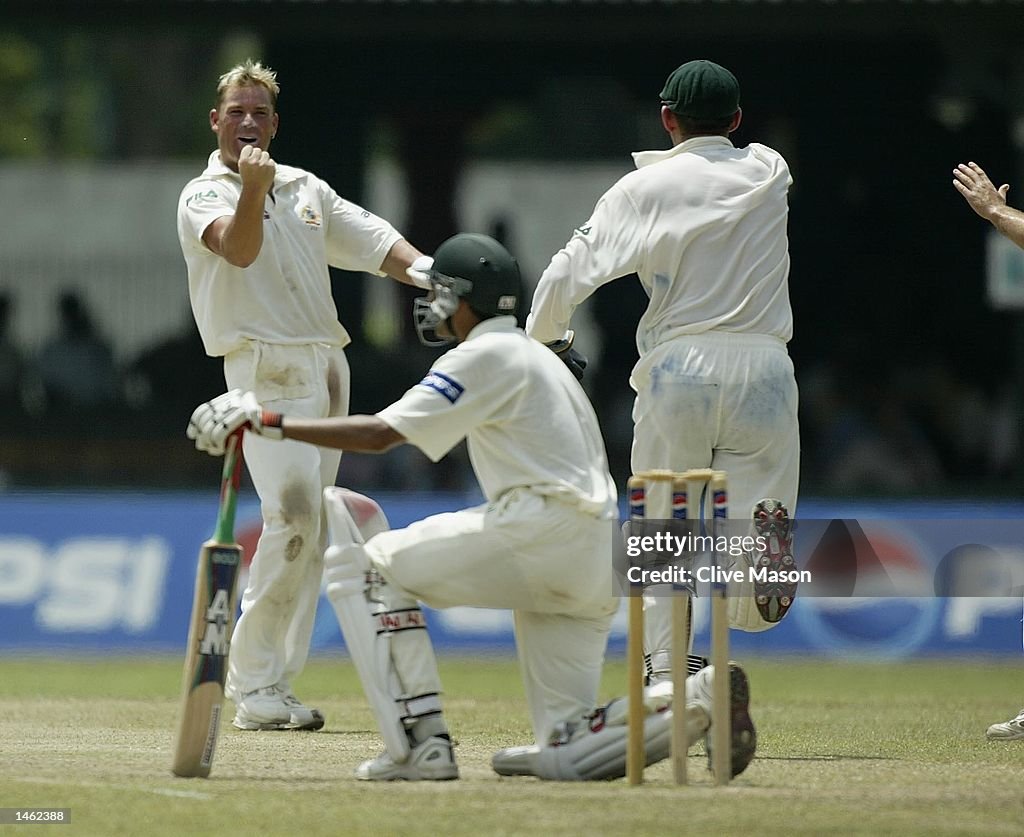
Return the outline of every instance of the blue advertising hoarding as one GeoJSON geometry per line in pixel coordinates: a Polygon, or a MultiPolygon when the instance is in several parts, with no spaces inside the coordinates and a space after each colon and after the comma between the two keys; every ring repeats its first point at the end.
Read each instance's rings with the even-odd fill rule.
{"type": "MultiPolygon", "coordinates": [[[[0,651],[181,652],[186,639],[198,547],[212,533],[217,496],[202,494],[38,493],[0,495],[0,651]]],[[[761,633],[732,632],[733,654],[809,654],[892,659],[916,655],[1018,655],[1021,651],[1022,599],[1017,595],[938,598],[934,595],[830,598],[801,597],[781,625],[761,633]]],[[[1024,527],[1024,504],[985,505],[974,510],[961,504],[915,503],[838,503],[806,500],[801,503],[801,517],[858,519],[890,572],[917,574],[929,584],[941,554],[961,542],[1011,541],[1024,527]],[[949,528],[931,526],[936,543],[929,543],[913,520],[943,519],[949,528]],[[998,519],[1009,522],[1005,533],[991,522],[998,519]]],[[[433,638],[439,648],[466,652],[513,648],[512,623],[509,613],[461,608],[427,613],[433,638]]],[[[382,495],[378,498],[394,527],[430,514],[464,507],[476,499],[447,495],[382,495]]],[[[343,645],[331,608],[322,600],[314,632],[314,651],[327,651],[343,645]]],[[[260,529],[259,507],[250,495],[239,502],[237,535],[250,554],[260,529]]],[[[703,601],[696,602],[697,650],[701,650],[708,614],[703,601]]],[[[621,613],[613,628],[612,651],[622,648],[626,621],[621,613]]],[[[1024,540],[1005,547],[1024,551],[1024,540]]]]}

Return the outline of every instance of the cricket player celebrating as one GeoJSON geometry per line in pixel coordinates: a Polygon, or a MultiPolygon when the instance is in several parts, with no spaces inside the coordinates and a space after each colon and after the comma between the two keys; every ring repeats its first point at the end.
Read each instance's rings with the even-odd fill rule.
{"type": "MultiPolygon", "coordinates": [[[[991,223],[998,232],[1024,249],[1024,212],[1009,206],[1006,202],[1010,184],[1003,184],[997,188],[985,171],[976,163],[972,161],[967,163],[960,163],[953,171],[953,186],[964,198],[972,209],[981,217],[991,223]]],[[[1017,715],[1007,721],[995,723],[989,726],[986,732],[986,739],[996,741],[1024,741],[1024,708],[1017,715]]]]}
{"type": "MultiPolygon", "coordinates": [[[[276,164],[267,151],[280,125],[276,105],[279,88],[274,71],[248,60],[221,76],[209,122],[218,144],[204,173],[184,187],[178,204],[177,231],[187,265],[191,305],[208,355],[223,357],[227,386],[252,391],[268,406],[302,417],[340,416],[348,413],[349,369],[343,349],[351,340],[339,320],[331,295],[328,265],[408,280],[405,270],[419,254],[389,223],[338,196],[329,185],[302,169],[276,164]]],[[[302,669],[307,655],[321,582],[326,531],[322,524],[322,490],[336,481],[341,453],[298,442],[274,444],[250,433],[244,441],[247,466],[260,499],[264,526],[253,558],[231,647],[226,691],[236,704],[235,726],[241,729],[319,729],[325,722],[319,710],[304,706],[292,692],[290,682],[302,669]]]]}
{"type": "MultiPolygon", "coordinates": [[[[610,778],[625,775],[626,729],[622,705],[594,711],[610,622],[619,602],[612,596],[612,540],[616,535],[617,499],[596,417],[582,388],[557,356],[517,328],[515,317],[521,286],[518,264],[498,242],[479,234],[456,235],[414,266],[414,277],[431,283],[431,297],[415,301],[417,330],[425,343],[457,342],[403,398],[374,415],[313,419],[268,410],[249,393],[231,392],[197,408],[188,429],[198,448],[220,455],[229,434],[243,425],[265,440],[282,438],[356,451],[381,452],[403,443],[413,443],[435,462],[466,437],[475,472],[487,502],[479,507],[433,516],[399,530],[389,530],[381,512],[370,499],[335,487],[325,490],[332,544],[325,555],[327,594],[337,614],[349,650],[378,720],[387,751],[357,768],[357,777],[366,780],[438,780],[458,778],[458,771],[440,699],[441,683],[419,602],[438,608],[461,606],[513,609],[518,653],[536,745],[501,751],[492,762],[497,772],[567,780],[610,778]]],[[[744,672],[734,668],[734,772],[742,770],[753,756],[755,738],[746,703],[748,691],[744,672]]],[[[645,729],[650,763],[668,755],[669,700],[653,698],[645,729]]],[[[693,701],[686,709],[692,740],[705,733],[710,721],[710,675],[705,671],[691,679],[693,701]]]]}
{"type": "MultiPolygon", "coordinates": [[[[697,60],[681,65],[669,76],[662,91],[661,123],[673,142],[671,150],[634,153],[637,170],[623,177],[602,196],[590,217],[553,258],[539,280],[525,330],[550,345],[571,343],[570,320],[575,308],[603,284],[635,272],[651,300],[636,332],[640,358],[629,381],[636,392],[631,470],[713,468],[728,472],[730,509],[753,517],[769,548],[750,559],[771,571],[793,569],[789,518],[797,499],[799,452],[796,381],[786,345],[793,331],[788,293],[787,192],[792,178],[783,156],[759,143],[736,149],[728,137],[740,125],[739,86],[732,73],[711,61],[697,60]]],[[[796,584],[755,586],[748,582],[742,590],[730,592],[730,624],[742,630],[759,631],[774,626],[792,605],[796,584]]],[[[645,599],[645,652],[653,681],[669,676],[671,652],[668,599],[651,596],[645,599]]]]}
{"type": "Polygon", "coordinates": [[[953,184],[956,189],[979,216],[991,223],[996,230],[1020,247],[1024,248],[1024,212],[1007,205],[1007,196],[1010,188],[1008,183],[997,188],[981,166],[973,162],[961,163],[953,171],[953,184]]]}

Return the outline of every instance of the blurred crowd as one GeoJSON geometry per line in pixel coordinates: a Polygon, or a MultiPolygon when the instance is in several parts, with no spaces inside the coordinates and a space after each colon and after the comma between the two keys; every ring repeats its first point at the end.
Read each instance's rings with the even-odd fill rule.
{"type": "Polygon", "coordinates": [[[0,292],[0,391],[4,405],[0,427],[5,436],[16,436],[24,432],[61,434],[72,430],[84,439],[125,432],[129,421],[140,427],[152,422],[157,433],[169,430],[172,417],[175,425],[182,425],[180,417],[198,401],[223,391],[223,381],[220,362],[205,355],[197,330],[191,325],[180,334],[151,346],[126,364],[117,362],[110,338],[99,330],[83,296],[75,288],[62,291],[55,300],[54,327],[34,356],[18,350],[11,333],[16,302],[11,292],[0,292]]]}
{"type": "Polygon", "coordinates": [[[802,407],[801,412],[804,480],[814,485],[833,486],[844,492],[911,493],[976,489],[1017,478],[1019,446],[1017,396],[1011,382],[989,391],[977,381],[966,380],[942,365],[896,365],[867,380],[846,378],[838,367],[823,364],[804,371],[800,378],[802,407]]]}
{"type": "MultiPolygon", "coordinates": [[[[801,399],[802,491],[827,494],[911,494],[976,491],[1019,476],[1019,395],[1012,379],[993,384],[971,379],[940,361],[895,362],[884,367],[824,357],[797,368],[801,399]]],[[[193,324],[124,363],[117,363],[109,337],[100,332],[81,293],[69,288],[55,300],[55,327],[34,357],[18,350],[9,333],[17,302],[10,292],[0,292],[0,390],[5,408],[0,413],[0,434],[7,444],[21,437],[73,437],[85,446],[131,437],[182,439],[186,418],[197,403],[223,391],[221,361],[207,357],[193,324]]],[[[606,439],[613,475],[622,486],[629,472],[632,396],[627,377],[636,359],[635,326],[646,300],[635,283],[614,283],[596,294],[591,313],[602,344],[591,356],[584,384],[596,407],[606,439]]],[[[474,492],[475,486],[464,445],[458,446],[438,468],[409,445],[382,456],[348,454],[343,458],[340,481],[374,490],[474,492]]],[[[385,352],[358,338],[348,350],[352,374],[352,412],[376,412],[424,374],[436,352],[414,345],[385,352]]],[[[193,454],[182,445],[183,457],[193,454]]]]}
{"type": "MultiPolygon", "coordinates": [[[[908,351],[886,344],[866,323],[859,332],[844,318],[844,336],[827,355],[818,341],[792,351],[800,390],[801,492],[826,495],[983,493],[1021,483],[1019,424],[1021,394],[1010,373],[997,369],[995,361],[982,370],[960,349],[957,364],[947,362],[939,351],[908,351]]],[[[586,385],[599,413],[615,478],[621,485],[628,476],[632,423],[632,393],[626,382],[637,357],[634,339],[635,325],[647,302],[638,284],[620,280],[602,288],[594,298],[593,318],[605,341],[594,370],[587,369],[586,385]]]]}

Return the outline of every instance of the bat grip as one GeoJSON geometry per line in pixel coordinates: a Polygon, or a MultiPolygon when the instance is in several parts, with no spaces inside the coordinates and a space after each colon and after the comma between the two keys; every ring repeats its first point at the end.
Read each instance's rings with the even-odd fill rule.
{"type": "Polygon", "coordinates": [[[242,460],[242,438],[243,430],[239,429],[228,436],[221,482],[221,489],[216,528],[214,538],[218,543],[229,544],[234,542],[234,527],[238,492],[240,487],[242,460]]]}

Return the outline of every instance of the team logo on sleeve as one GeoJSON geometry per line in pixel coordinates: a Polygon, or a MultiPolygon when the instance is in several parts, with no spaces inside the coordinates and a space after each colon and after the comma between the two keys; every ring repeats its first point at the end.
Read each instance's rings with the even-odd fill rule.
{"type": "Polygon", "coordinates": [[[464,391],[464,387],[452,378],[438,371],[432,371],[417,385],[435,390],[443,396],[453,404],[457,401],[464,391]]]}

